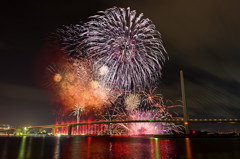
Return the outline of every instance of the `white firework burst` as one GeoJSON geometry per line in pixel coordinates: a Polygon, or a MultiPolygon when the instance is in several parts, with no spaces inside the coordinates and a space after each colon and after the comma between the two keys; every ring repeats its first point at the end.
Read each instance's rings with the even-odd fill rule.
{"type": "Polygon", "coordinates": [[[130,8],[125,9],[114,7],[100,12],[99,15],[92,16],[90,21],[86,23],[85,27],[89,30],[81,35],[86,38],[82,41],[81,45],[86,52],[88,56],[95,60],[95,64],[99,68],[105,65],[108,69],[108,72],[101,76],[101,80],[108,85],[125,90],[140,90],[153,88],[161,76],[161,72],[163,64],[167,57],[167,55],[162,43],[159,32],[155,29],[155,25],[147,18],[144,19],[142,12],[138,17],[135,10],[131,11],[130,8]]]}
{"type": "Polygon", "coordinates": [[[132,94],[128,95],[125,99],[126,109],[129,111],[133,110],[137,108],[141,102],[140,96],[136,94],[132,94]]]}
{"type": "Polygon", "coordinates": [[[71,115],[76,116],[77,120],[76,119],[77,123],[79,123],[81,115],[81,113],[83,110],[83,108],[77,104],[76,104],[74,109],[72,113],[71,114],[71,115]]]}

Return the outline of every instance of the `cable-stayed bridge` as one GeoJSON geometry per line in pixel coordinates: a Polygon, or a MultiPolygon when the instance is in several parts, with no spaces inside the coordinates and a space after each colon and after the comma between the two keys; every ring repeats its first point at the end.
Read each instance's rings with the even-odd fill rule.
{"type": "MultiPolygon", "coordinates": [[[[205,110],[201,110],[202,108],[198,107],[200,109],[201,114],[199,115],[207,117],[205,118],[196,118],[195,119],[193,115],[191,115],[192,109],[189,108],[192,108],[187,106],[184,80],[183,73],[181,70],[180,74],[181,84],[181,90],[183,106],[183,118],[154,120],[115,120],[95,121],[87,122],[71,123],[52,125],[31,126],[27,128],[30,129],[44,129],[48,128],[52,129],[53,134],[56,134],[56,131],[60,128],[65,128],[66,130],[66,134],[71,135],[72,135],[72,132],[76,127],[81,126],[85,127],[83,126],[89,127],[85,129],[92,129],[93,133],[103,129],[103,124],[105,128],[109,127],[110,124],[114,124],[135,123],[148,123],[152,122],[163,123],[181,123],[184,125],[186,134],[189,134],[189,123],[240,123],[240,119],[236,118],[228,118],[232,116],[230,115],[226,117],[222,117],[217,114],[217,116],[212,113],[205,108],[205,110]],[[190,111],[190,118],[189,115],[189,109],[190,111]]],[[[209,104],[214,104],[214,101],[218,101],[218,103],[226,103],[226,100],[224,98],[226,95],[218,90],[212,87],[202,88],[199,85],[199,96],[188,95],[188,97],[192,98],[191,102],[194,104],[198,104],[200,105],[203,101],[208,103],[209,104]],[[203,99],[204,97],[204,100],[200,100],[203,99]],[[195,103],[192,102],[194,101],[195,103]]],[[[222,111],[224,111],[223,105],[222,107],[220,104],[219,109],[222,111]]],[[[236,103],[232,103],[230,104],[234,104],[236,103]]]]}

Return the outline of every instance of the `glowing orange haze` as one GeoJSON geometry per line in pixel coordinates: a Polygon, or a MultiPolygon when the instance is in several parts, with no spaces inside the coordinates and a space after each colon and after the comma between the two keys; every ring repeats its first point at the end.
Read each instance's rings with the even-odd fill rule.
{"type": "Polygon", "coordinates": [[[77,104],[85,111],[87,111],[91,109],[100,109],[109,102],[110,98],[111,97],[112,97],[110,90],[106,88],[97,81],[93,79],[93,72],[91,71],[89,63],[87,62],[82,61],[78,60],[74,60],[73,62],[69,62],[67,61],[61,62],[61,68],[58,68],[52,75],[52,79],[51,79],[54,85],[54,91],[57,96],[59,101],[65,106],[66,110],[73,110],[75,105],[77,104]]]}
{"type": "Polygon", "coordinates": [[[74,105],[78,104],[81,107],[85,110],[92,108],[100,108],[105,104],[107,103],[108,93],[108,91],[103,89],[104,88],[97,87],[99,88],[92,88],[89,84],[85,85],[81,85],[71,84],[70,85],[62,86],[62,89],[59,90],[59,97],[63,104],[71,109],[73,109],[74,105]]]}

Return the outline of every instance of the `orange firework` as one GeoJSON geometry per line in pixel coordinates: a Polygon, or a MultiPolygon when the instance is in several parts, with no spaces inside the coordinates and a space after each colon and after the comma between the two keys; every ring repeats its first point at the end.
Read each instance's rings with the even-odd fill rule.
{"type": "Polygon", "coordinates": [[[68,60],[62,60],[58,68],[50,69],[52,76],[50,79],[52,84],[51,85],[58,100],[63,105],[66,110],[72,110],[77,103],[84,111],[88,111],[94,109],[101,109],[104,105],[108,104],[109,101],[112,96],[111,90],[107,88],[97,80],[93,80],[93,73],[91,68],[92,66],[90,61],[86,61],[75,59],[68,60]]]}
{"type": "Polygon", "coordinates": [[[53,78],[54,82],[59,82],[63,79],[62,78],[61,74],[57,73],[58,74],[55,74],[53,78]]]}

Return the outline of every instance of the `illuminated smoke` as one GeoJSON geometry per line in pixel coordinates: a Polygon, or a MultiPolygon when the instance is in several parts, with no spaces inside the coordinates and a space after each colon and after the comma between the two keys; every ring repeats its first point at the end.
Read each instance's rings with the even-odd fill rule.
{"type": "Polygon", "coordinates": [[[112,96],[111,90],[104,87],[97,81],[93,79],[93,75],[91,69],[91,61],[85,61],[77,59],[71,59],[69,60],[61,61],[61,65],[57,65],[59,66],[57,70],[55,70],[55,74],[52,72],[52,78],[49,79],[54,83],[52,86],[54,93],[59,101],[64,106],[66,110],[72,110],[77,103],[82,109],[87,111],[93,109],[101,109],[104,105],[108,103],[112,96]]]}

